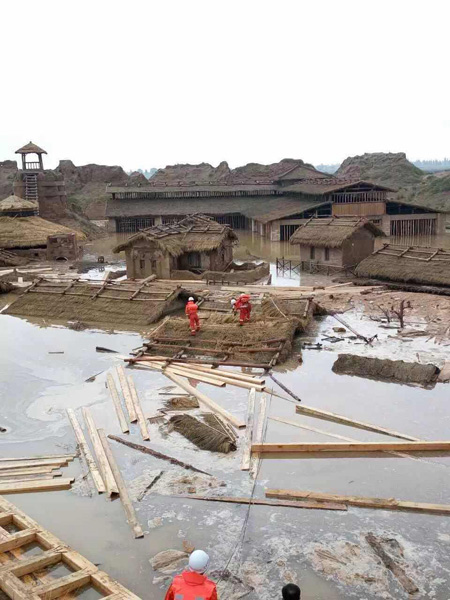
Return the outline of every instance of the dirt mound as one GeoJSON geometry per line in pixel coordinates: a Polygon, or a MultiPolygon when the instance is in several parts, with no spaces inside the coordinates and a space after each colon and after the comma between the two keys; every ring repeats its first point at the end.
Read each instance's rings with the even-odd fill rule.
{"type": "Polygon", "coordinates": [[[425,176],[418,184],[412,187],[401,191],[397,194],[397,198],[402,201],[415,203],[432,208],[450,212],[450,173],[444,172],[425,176]]]}
{"type": "Polygon", "coordinates": [[[397,189],[412,186],[419,183],[425,175],[423,171],[408,161],[404,153],[367,153],[360,156],[348,157],[341,165],[335,175],[344,178],[356,178],[370,181],[397,189]]]}
{"type": "Polygon", "coordinates": [[[332,368],[333,372],[340,374],[350,375],[391,382],[420,385],[424,387],[433,387],[436,383],[439,372],[439,368],[432,364],[409,363],[401,360],[395,361],[387,359],[372,358],[359,356],[348,354],[340,354],[332,368]]]}

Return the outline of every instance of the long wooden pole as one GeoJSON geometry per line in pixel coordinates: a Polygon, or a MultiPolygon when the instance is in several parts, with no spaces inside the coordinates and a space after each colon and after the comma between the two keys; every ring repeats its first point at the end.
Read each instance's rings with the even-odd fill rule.
{"type": "Polygon", "coordinates": [[[321,419],[338,423],[364,430],[370,431],[397,438],[412,441],[420,441],[419,439],[408,435],[370,424],[354,420],[344,416],[308,406],[302,404],[301,406],[296,406],[296,412],[321,419]]]}
{"type": "Polygon", "coordinates": [[[142,438],[148,441],[151,439],[149,434],[145,417],[143,413],[139,398],[137,392],[132,375],[128,376],[128,381],[131,395],[135,409],[142,438]]]}
{"type": "MultiPolygon", "coordinates": [[[[255,443],[262,443],[264,435],[264,428],[266,416],[267,406],[267,396],[264,392],[260,397],[259,413],[256,432],[255,439],[255,443]]],[[[258,473],[260,460],[260,452],[254,452],[251,456],[251,463],[250,472],[252,477],[256,478],[258,473]]]]}
{"type": "Polygon", "coordinates": [[[89,434],[100,471],[105,484],[107,493],[110,497],[114,494],[118,494],[119,491],[107,458],[100,440],[94,420],[88,407],[83,407],[82,410],[85,421],[89,434]]]}
{"type": "Polygon", "coordinates": [[[132,400],[131,395],[125,373],[122,365],[116,366],[116,368],[123,394],[129,417],[131,423],[137,422],[137,416],[135,412],[134,407],[132,400]]]}
{"type": "Polygon", "coordinates": [[[423,512],[428,512],[438,514],[450,514],[450,504],[421,503],[398,500],[394,498],[383,498],[341,495],[302,490],[272,489],[266,489],[266,497],[271,498],[298,500],[309,500],[322,501],[355,506],[365,508],[370,508],[388,510],[399,510],[423,512]]]}
{"type": "Polygon", "coordinates": [[[98,434],[106,456],[118,488],[121,501],[129,524],[133,531],[135,538],[140,538],[144,537],[142,529],[138,521],[125,484],[122,475],[113,455],[104,431],[103,429],[99,429],[98,434]]]}
{"type": "Polygon", "coordinates": [[[241,470],[250,470],[251,454],[251,448],[253,429],[253,425],[255,405],[255,400],[256,392],[254,388],[249,391],[248,400],[248,408],[247,413],[246,428],[243,447],[241,466],[241,470]]]}
{"type": "Polygon", "coordinates": [[[107,375],[107,385],[110,391],[114,406],[119,422],[120,427],[123,433],[129,433],[129,429],[122,407],[119,395],[116,386],[114,379],[109,372],[107,375]]]}
{"type": "Polygon", "coordinates": [[[70,421],[74,430],[77,441],[81,451],[82,452],[91,473],[92,478],[99,494],[106,491],[105,483],[104,483],[93,457],[81,428],[73,410],[69,408],[67,411],[70,421]]]}
{"type": "Polygon", "coordinates": [[[430,441],[426,442],[385,442],[381,443],[377,442],[333,443],[265,443],[252,445],[252,451],[264,453],[309,453],[336,452],[341,453],[346,452],[350,453],[369,452],[401,451],[408,452],[420,452],[424,451],[433,452],[439,452],[441,451],[450,452],[450,441],[430,441]]]}
{"type": "Polygon", "coordinates": [[[265,505],[267,506],[290,507],[307,509],[330,510],[344,511],[347,510],[346,506],[341,503],[305,501],[295,501],[285,500],[280,502],[256,498],[217,496],[203,496],[191,494],[187,495],[171,496],[181,498],[214,502],[220,502],[240,504],[265,505]]]}
{"type": "Polygon", "coordinates": [[[194,396],[211,410],[219,414],[228,421],[235,427],[239,429],[245,427],[245,423],[224,409],[204,394],[192,386],[182,378],[176,375],[166,374],[168,378],[190,394],[194,396]]]}

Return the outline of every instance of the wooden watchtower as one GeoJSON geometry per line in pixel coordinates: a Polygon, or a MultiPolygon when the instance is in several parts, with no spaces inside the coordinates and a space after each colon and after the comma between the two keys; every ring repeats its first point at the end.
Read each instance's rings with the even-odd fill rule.
{"type": "Polygon", "coordinates": [[[43,154],[47,154],[47,152],[32,142],[30,142],[19,149],[14,153],[22,155],[22,169],[23,173],[22,178],[24,184],[25,198],[27,200],[38,203],[39,198],[38,189],[38,173],[44,171],[43,160],[43,154]],[[38,160],[31,161],[27,158],[31,154],[37,155],[38,160]]]}

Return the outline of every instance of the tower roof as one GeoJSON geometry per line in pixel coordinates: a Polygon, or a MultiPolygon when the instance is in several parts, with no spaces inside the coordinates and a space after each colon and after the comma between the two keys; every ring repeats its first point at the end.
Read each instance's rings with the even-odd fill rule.
{"type": "Polygon", "coordinates": [[[32,142],[30,141],[29,143],[18,149],[15,153],[18,154],[26,154],[30,153],[43,154],[47,154],[47,152],[32,142]]]}

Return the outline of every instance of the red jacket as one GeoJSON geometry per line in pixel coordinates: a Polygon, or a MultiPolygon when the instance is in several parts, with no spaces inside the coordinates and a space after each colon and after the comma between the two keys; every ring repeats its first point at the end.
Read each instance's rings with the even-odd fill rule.
{"type": "Polygon", "coordinates": [[[216,584],[212,581],[208,579],[205,575],[189,571],[184,571],[181,575],[177,575],[174,579],[165,596],[165,600],[217,600],[217,593],[216,584]]]}
{"type": "Polygon", "coordinates": [[[243,295],[238,298],[234,305],[234,309],[240,310],[243,309],[249,309],[250,312],[251,310],[250,296],[248,295],[243,295]]]}
{"type": "Polygon", "coordinates": [[[197,304],[195,302],[191,301],[190,301],[186,304],[185,313],[185,314],[189,316],[193,314],[197,314],[198,308],[197,304]]]}

